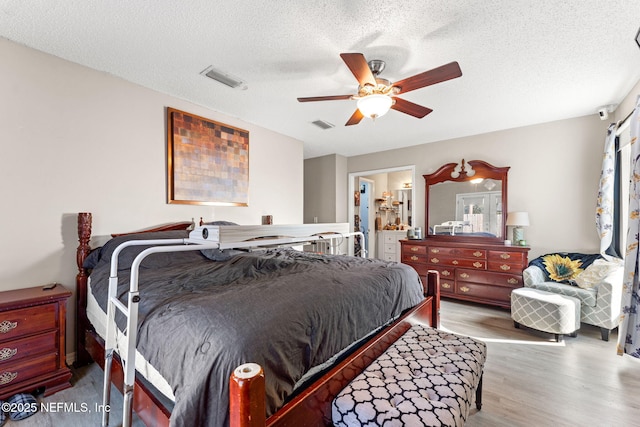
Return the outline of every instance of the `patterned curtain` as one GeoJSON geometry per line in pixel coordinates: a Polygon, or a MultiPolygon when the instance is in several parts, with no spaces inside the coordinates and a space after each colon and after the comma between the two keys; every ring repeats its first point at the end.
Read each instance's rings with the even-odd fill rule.
{"type": "Polygon", "coordinates": [[[629,217],[623,286],[621,323],[619,329],[617,352],[620,356],[625,353],[640,359],[640,278],[638,274],[638,264],[640,257],[640,143],[638,139],[640,134],[640,95],[636,101],[635,109],[630,119],[631,145],[631,154],[629,200],[629,217]]]}
{"type": "Polygon", "coordinates": [[[596,213],[596,222],[597,230],[601,239],[600,250],[601,255],[608,259],[614,235],[614,216],[615,212],[614,195],[614,191],[616,171],[616,152],[615,147],[617,124],[613,122],[608,128],[603,157],[603,161],[598,193],[596,213]]]}

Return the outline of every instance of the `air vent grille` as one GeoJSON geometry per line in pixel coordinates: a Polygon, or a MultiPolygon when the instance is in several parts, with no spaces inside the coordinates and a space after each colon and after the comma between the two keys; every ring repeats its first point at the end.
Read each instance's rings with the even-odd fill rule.
{"type": "Polygon", "coordinates": [[[221,83],[232,88],[246,89],[246,85],[244,81],[220,70],[213,67],[214,66],[210,66],[200,73],[205,76],[221,83]]]}
{"type": "Polygon", "coordinates": [[[323,120],[317,120],[312,122],[312,124],[313,124],[324,130],[329,129],[335,127],[335,125],[323,120]]]}

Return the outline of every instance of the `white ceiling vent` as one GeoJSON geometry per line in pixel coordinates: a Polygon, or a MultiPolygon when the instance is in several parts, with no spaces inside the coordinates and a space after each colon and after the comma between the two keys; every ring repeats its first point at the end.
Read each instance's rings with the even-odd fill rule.
{"type": "Polygon", "coordinates": [[[329,129],[335,127],[335,125],[323,120],[317,120],[312,122],[312,124],[313,124],[324,130],[329,129]]]}
{"type": "Polygon", "coordinates": [[[214,66],[210,66],[200,73],[205,76],[221,83],[232,88],[246,90],[247,86],[244,81],[240,79],[230,75],[213,67],[214,66]]]}

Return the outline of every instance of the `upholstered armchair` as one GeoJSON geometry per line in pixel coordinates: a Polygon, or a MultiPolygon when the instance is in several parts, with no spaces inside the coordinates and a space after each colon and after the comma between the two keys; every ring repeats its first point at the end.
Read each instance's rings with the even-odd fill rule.
{"type": "Polygon", "coordinates": [[[620,319],[623,277],[624,266],[622,260],[616,259],[608,261],[597,255],[569,253],[547,254],[531,261],[530,265],[523,271],[524,286],[549,292],[572,296],[581,301],[581,322],[600,327],[602,340],[608,341],[610,331],[618,326],[620,319]]]}

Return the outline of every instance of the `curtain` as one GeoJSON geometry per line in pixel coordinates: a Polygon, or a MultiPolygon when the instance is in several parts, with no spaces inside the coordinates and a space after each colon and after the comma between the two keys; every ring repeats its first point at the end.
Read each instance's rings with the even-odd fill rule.
{"type": "Polygon", "coordinates": [[[607,259],[616,253],[615,248],[611,249],[613,243],[614,231],[615,200],[616,162],[616,138],[617,123],[612,123],[608,128],[603,157],[602,169],[599,186],[596,211],[596,226],[601,240],[600,247],[600,253],[607,259]]]}
{"type": "Polygon", "coordinates": [[[640,145],[639,139],[640,131],[640,96],[637,97],[635,109],[630,119],[631,147],[630,181],[629,196],[629,217],[623,283],[622,310],[617,347],[617,352],[620,356],[625,353],[640,359],[640,318],[639,314],[640,302],[640,282],[638,274],[638,268],[640,244],[640,145]]]}

